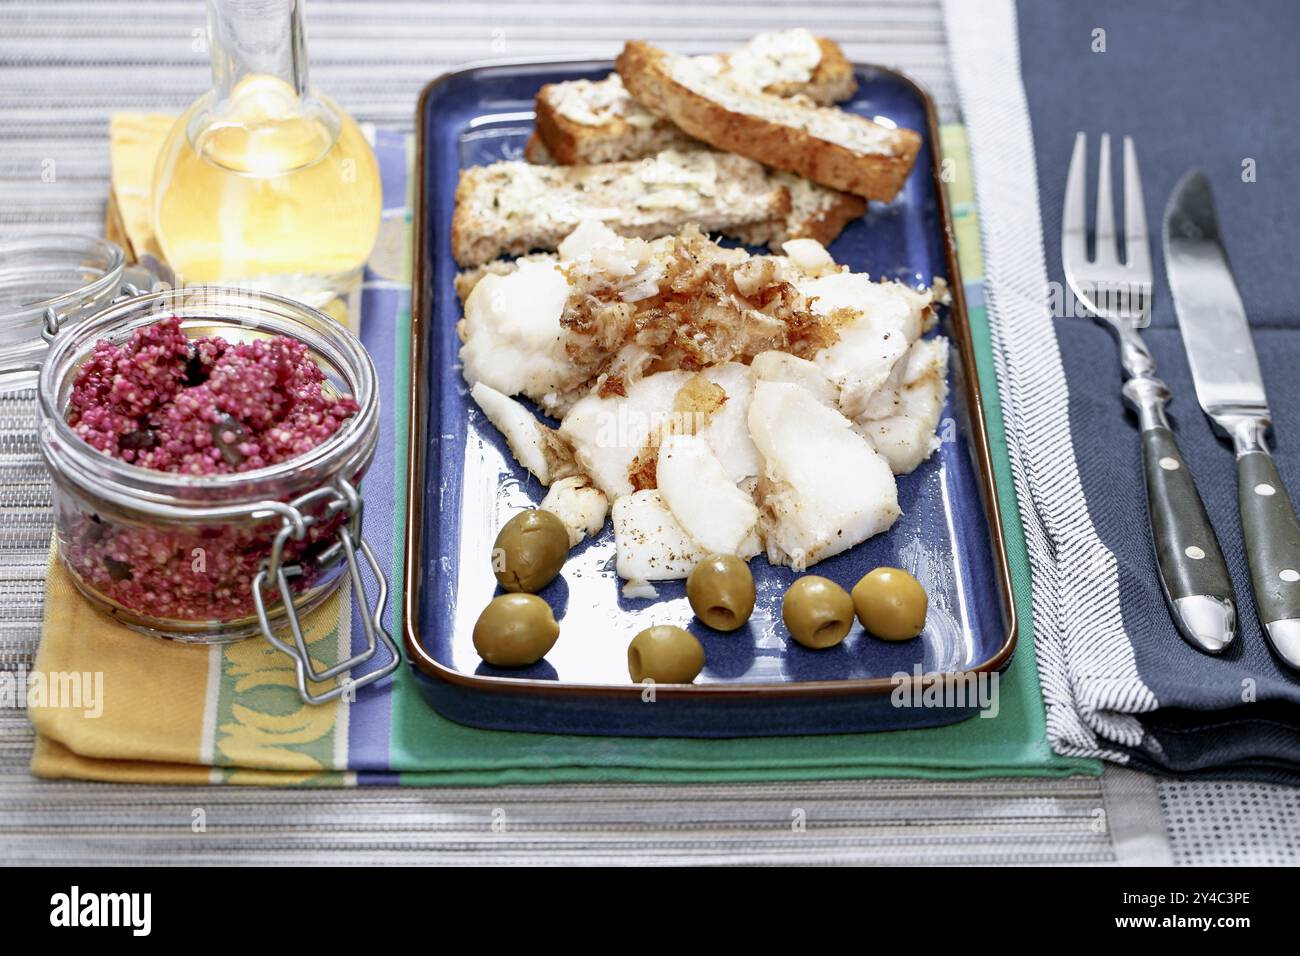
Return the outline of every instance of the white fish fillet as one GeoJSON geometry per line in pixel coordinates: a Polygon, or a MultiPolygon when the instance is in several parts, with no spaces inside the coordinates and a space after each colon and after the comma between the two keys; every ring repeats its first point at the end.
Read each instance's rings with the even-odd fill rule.
{"type": "Polygon", "coordinates": [[[814,238],[788,239],[782,245],[782,253],[804,272],[813,277],[836,273],[841,270],[824,246],[814,238]]]}
{"type": "Polygon", "coordinates": [[[930,457],[941,443],[936,431],[948,393],[947,375],[949,344],[946,338],[938,336],[931,339],[918,340],[899,364],[889,384],[872,398],[864,415],[855,423],[855,427],[889,463],[896,476],[909,473],[930,457]]]}
{"type": "Polygon", "coordinates": [[[759,489],[765,542],[769,561],[803,568],[843,551],[889,528],[900,514],[895,483],[888,464],[838,411],[826,407],[804,388],[790,383],[758,382],[749,411],[750,432],[766,463],[759,489]]]}
{"type": "Polygon", "coordinates": [[[761,469],[762,460],[748,432],[748,409],[752,393],[753,381],[749,367],[734,361],[706,368],[702,374],[710,381],[720,386],[726,394],[726,401],[720,409],[710,415],[707,422],[696,432],[706,439],[733,482],[738,483],[757,477],[761,469]]]}
{"type": "Polygon", "coordinates": [[[789,258],[750,258],[740,251],[722,250],[696,232],[649,242],[619,238],[599,222],[582,225],[561,244],[558,257],[520,259],[512,271],[482,275],[465,300],[460,358],[475,401],[506,438],[516,459],[551,488],[541,505],[565,522],[571,547],[599,531],[612,511],[619,575],[633,585],[685,577],[705,554],[724,551],[748,559],[765,546],[770,561],[806,567],[888,529],[900,514],[893,474],[910,472],[938,447],[934,431],[947,396],[947,340],[920,340],[932,318],[933,293],[845,272],[813,241],[787,243],[789,258]],[[770,348],[800,348],[785,324],[810,310],[832,322],[835,341],[806,359],[770,348]],[[643,298],[702,295],[700,307],[679,314],[643,298]],[[525,395],[563,422],[551,430],[512,396],[525,395]],[[775,289],[790,314],[757,310],[745,303],[766,302],[775,289]],[[669,264],[687,292],[662,289],[669,264]],[[593,380],[607,385],[607,399],[590,387],[593,380]]]}
{"type": "Polygon", "coordinates": [[[661,497],[688,536],[705,552],[731,554],[747,559],[760,551],[757,529],[759,514],[750,496],[737,487],[709,445],[702,437],[681,435],[667,438],[660,447],[657,466],[657,487],[661,497]]]}
{"type": "Polygon", "coordinates": [[[657,490],[644,490],[622,496],[613,502],[612,517],[616,546],[616,571],[625,580],[638,582],[683,579],[705,555],[701,546],[686,533],[657,490]]]}
{"type": "Polygon", "coordinates": [[[608,511],[608,498],[585,476],[570,476],[557,481],[551,486],[539,507],[556,515],[564,524],[569,533],[569,544],[572,549],[587,536],[596,536],[602,530],[608,511]]]}
{"type": "Polygon", "coordinates": [[[619,235],[599,220],[588,219],[579,224],[558,246],[559,258],[566,262],[585,262],[611,279],[625,279],[635,275],[644,265],[649,248],[643,240],[627,238],[619,235]]]}
{"type": "Polygon", "coordinates": [[[560,321],[569,292],[567,280],[554,262],[520,260],[516,271],[504,275],[488,274],[478,281],[465,303],[460,356],[466,380],[472,385],[481,381],[506,396],[524,394],[550,412],[555,406],[557,393],[582,382],[583,376],[575,370],[566,353],[564,335],[560,321]]]}
{"type": "Polygon", "coordinates": [[[840,390],[840,410],[851,419],[863,414],[870,396],[885,384],[894,366],[924,330],[926,318],[925,311],[933,298],[930,292],[917,292],[897,283],[876,283],[865,274],[837,273],[798,283],[799,292],[815,299],[811,307],[818,315],[829,315],[843,309],[856,311],[859,315],[838,327],[838,341],[816,353],[814,361],[840,390]]]}
{"type": "Polygon", "coordinates": [[[633,492],[634,488],[628,474],[633,461],[652,445],[656,445],[673,420],[674,399],[684,384],[692,378],[692,372],[666,371],[645,377],[628,388],[627,395],[601,398],[594,392],[577,401],[564,418],[559,429],[560,435],[572,445],[579,464],[612,502],[633,492]]]}
{"type": "Polygon", "coordinates": [[[821,403],[831,408],[838,408],[839,391],[817,364],[788,353],[776,351],[767,351],[755,356],[749,368],[755,381],[784,382],[801,386],[812,394],[821,403]]]}
{"type": "Polygon", "coordinates": [[[482,382],[478,382],[471,388],[471,396],[495,427],[503,434],[514,457],[544,485],[549,485],[552,480],[552,464],[547,454],[545,426],[522,404],[482,382]]]}

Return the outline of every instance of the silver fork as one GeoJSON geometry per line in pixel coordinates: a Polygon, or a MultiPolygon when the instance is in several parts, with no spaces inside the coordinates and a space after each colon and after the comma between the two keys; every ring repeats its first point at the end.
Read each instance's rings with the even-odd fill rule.
{"type": "Polygon", "coordinates": [[[1163,591],[1179,633],[1193,646],[1209,654],[1221,653],[1232,641],[1237,630],[1233,591],[1222,552],[1188,468],[1170,428],[1165,409],[1172,395],[1164,382],[1156,376],[1156,365],[1138,330],[1147,324],[1152,300],[1152,271],[1142,190],[1132,138],[1123,137],[1125,261],[1119,259],[1113,210],[1109,134],[1101,135],[1096,209],[1094,258],[1088,259],[1085,196],[1086,134],[1077,133],[1067,180],[1062,227],[1062,258],[1067,283],[1085,309],[1117,334],[1125,377],[1123,397],[1136,414],[1140,430],[1152,540],[1163,591]]]}

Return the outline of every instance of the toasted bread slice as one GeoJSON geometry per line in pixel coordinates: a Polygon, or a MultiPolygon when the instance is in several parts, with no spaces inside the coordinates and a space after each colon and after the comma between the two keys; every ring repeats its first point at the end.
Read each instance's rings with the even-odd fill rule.
{"type": "MultiPolygon", "coordinates": [[[[813,37],[820,51],[820,58],[807,80],[777,77],[758,87],[759,91],[783,97],[802,95],[819,105],[827,106],[850,99],[856,91],[857,85],[852,64],[834,41],[821,37],[813,37]]],[[[782,52],[782,38],[808,32],[796,30],[774,35],[761,34],[728,58],[728,77],[734,82],[744,75],[745,69],[740,59],[752,53],[755,58],[767,58],[780,63],[789,59],[782,52]],[[775,36],[775,46],[762,43],[768,36],[775,36]]]]}
{"type": "MultiPolygon", "coordinates": [[[[777,252],[785,240],[795,238],[813,238],[823,245],[829,245],[849,222],[865,213],[867,203],[859,197],[813,183],[805,178],[783,171],[773,171],[770,175],[790,192],[791,211],[782,219],[729,229],[727,233],[749,245],[768,245],[777,252]]],[[[528,162],[539,165],[554,165],[554,159],[534,131],[525,145],[524,155],[528,162]]],[[[691,140],[702,149],[708,149],[704,144],[691,140]]],[[[628,159],[641,158],[636,154],[628,159]]]]}
{"type": "MultiPolygon", "coordinates": [[[[628,93],[617,73],[599,81],[579,80],[544,85],[536,96],[537,136],[557,163],[564,164],[610,162],[636,158],[669,149],[683,149],[697,143],[670,122],[649,112],[628,93]]],[[[814,36],[803,29],[760,34],[730,54],[693,58],[707,72],[723,76],[742,88],[783,96],[802,95],[819,104],[829,104],[852,96],[857,87],[852,66],[834,41],[814,36]]]]}
{"type": "Polygon", "coordinates": [[[822,186],[795,174],[775,170],[771,175],[772,179],[786,188],[791,195],[791,211],[784,219],[732,229],[729,233],[749,245],[766,245],[778,253],[788,239],[812,238],[825,247],[834,241],[849,222],[863,215],[867,208],[867,202],[860,197],[822,186]]]}
{"type": "Polygon", "coordinates": [[[503,254],[522,255],[531,251],[553,249],[584,220],[597,219],[622,235],[651,238],[673,233],[688,223],[697,223],[702,229],[723,232],[754,223],[784,218],[792,207],[789,190],[773,181],[761,165],[743,157],[704,150],[685,153],[670,151],[640,161],[574,166],[541,166],[511,160],[461,171],[452,223],[452,253],[462,267],[483,264],[503,254]]]}
{"type": "MultiPolygon", "coordinates": [[[[790,212],[784,218],[728,229],[727,233],[749,245],[767,245],[777,252],[787,239],[812,238],[827,247],[850,222],[866,213],[867,202],[859,197],[813,183],[809,180],[784,171],[771,171],[770,176],[791,194],[790,212]]],[[[524,154],[528,162],[539,165],[554,165],[554,160],[534,132],[526,143],[524,154]]],[[[700,149],[709,148],[700,143],[700,149]]]]}
{"type": "MultiPolygon", "coordinates": [[[[804,178],[782,171],[771,171],[769,175],[775,183],[785,188],[790,194],[790,210],[784,217],[725,229],[725,233],[751,246],[767,245],[774,251],[780,251],[784,242],[790,239],[811,238],[828,247],[849,223],[866,212],[867,203],[859,197],[818,185],[804,178]]],[[[480,277],[480,270],[499,272],[499,262],[491,262],[474,270],[460,273],[455,280],[462,301],[480,277]]],[[[534,135],[525,146],[525,155],[532,164],[547,165],[552,163],[544,148],[534,135]]]]}
{"type": "Polygon", "coordinates": [[[617,73],[598,81],[579,80],[544,85],[536,96],[536,136],[556,162],[564,165],[612,162],[633,159],[671,149],[698,148],[701,144],[684,134],[671,122],[657,118],[642,107],[626,92],[617,73]]]}
{"type": "Polygon", "coordinates": [[[641,41],[628,41],[615,64],[627,90],[652,113],[676,123],[683,131],[723,150],[731,151],[798,174],[824,185],[870,199],[889,201],[898,193],[913,165],[922,140],[915,131],[887,127],[854,114],[804,104],[795,100],[746,90],[703,68],[696,59],[672,54],[641,41]]]}
{"type": "Polygon", "coordinates": [[[555,160],[535,130],[526,142],[523,152],[524,157],[527,162],[537,165],[555,165],[555,160]]]}

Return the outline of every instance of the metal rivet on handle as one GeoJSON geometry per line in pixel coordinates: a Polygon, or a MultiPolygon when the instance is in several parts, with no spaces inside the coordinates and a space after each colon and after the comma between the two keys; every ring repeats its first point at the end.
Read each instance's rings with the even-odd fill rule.
{"type": "Polygon", "coordinates": [[[1271,496],[1276,493],[1276,489],[1270,483],[1259,483],[1254,488],[1255,494],[1261,496],[1271,496]]]}
{"type": "Polygon", "coordinates": [[[1194,560],[1201,560],[1206,556],[1206,552],[1198,546],[1193,545],[1186,548],[1185,551],[1186,556],[1194,560]]]}
{"type": "Polygon", "coordinates": [[[1159,461],[1160,468],[1169,471],[1177,470],[1181,465],[1177,459],[1170,457],[1162,457],[1159,461]]]}
{"type": "Polygon", "coordinates": [[[1287,568],[1279,572],[1280,579],[1288,583],[1293,583],[1300,580],[1300,572],[1294,569],[1287,568]]]}

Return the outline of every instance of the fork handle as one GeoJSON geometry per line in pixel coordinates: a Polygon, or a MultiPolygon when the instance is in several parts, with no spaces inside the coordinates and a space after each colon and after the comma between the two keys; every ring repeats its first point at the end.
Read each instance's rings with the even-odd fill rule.
{"type": "Polygon", "coordinates": [[[1152,540],[1163,590],[1177,628],[1186,641],[1204,653],[1217,654],[1229,646],[1236,634],[1236,612],[1232,586],[1224,557],[1205,508],[1163,409],[1170,395],[1163,381],[1148,374],[1130,379],[1124,386],[1124,394],[1138,414],[1152,540]]]}

